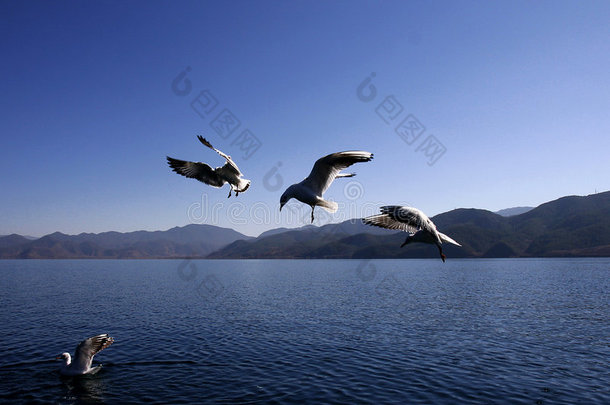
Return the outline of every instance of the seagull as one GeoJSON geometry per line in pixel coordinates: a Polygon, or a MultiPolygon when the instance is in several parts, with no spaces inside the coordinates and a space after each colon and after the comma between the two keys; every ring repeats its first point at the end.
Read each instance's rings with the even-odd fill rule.
{"type": "Polygon", "coordinates": [[[407,244],[414,242],[418,242],[432,244],[436,244],[439,250],[440,256],[444,263],[446,258],[442,251],[442,243],[445,242],[460,246],[460,244],[445,234],[438,232],[435,225],[423,212],[416,208],[403,206],[384,206],[380,208],[381,214],[371,216],[361,219],[365,224],[390,229],[401,230],[409,233],[401,248],[407,244]]]}
{"type": "Polygon", "coordinates": [[[60,368],[60,374],[68,376],[73,376],[89,374],[92,375],[98,372],[102,366],[91,367],[94,355],[111,345],[115,340],[107,334],[101,334],[84,340],[78,345],[75,351],[74,361],[72,362],[70,353],[65,352],[57,356],[56,359],[64,360],[60,368]]]}
{"type": "Polygon", "coordinates": [[[314,209],[316,205],[321,207],[332,213],[336,212],[338,208],[338,203],[325,200],[321,197],[331,184],[335,178],[353,177],[356,173],[340,173],[341,170],[359,162],[367,162],[373,160],[373,154],[365,151],[346,151],[330,154],[321,158],[316,161],[309,176],[299,183],[292,185],[285,190],[280,199],[280,210],[292,197],[312,207],[311,220],[312,224],[314,220],[314,209]]]}
{"type": "Polygon", "coordinates": [[[204,145],[216,152],[226,160],[225,165],[212,169],[207,163],[185,161],[172,158],[168,156],[166,157],[169,165],[175,172],[189,178],[193,178],[211,186],[219,188],[225,184],[229,182],[230,188],[229,194],[227,198],[231,197],[231,192],[235,190],[235,197],[241,192],[245,192],[250,186],[250,180],[244,179],[238,167],[233,161],[230,156],[213,147],[204,137],[198,136],[199,141],[204,145]]]}

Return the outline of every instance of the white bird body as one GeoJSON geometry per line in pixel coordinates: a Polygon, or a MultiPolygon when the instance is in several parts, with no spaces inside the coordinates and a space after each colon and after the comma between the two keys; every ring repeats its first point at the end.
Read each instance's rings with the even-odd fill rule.
{"type": "Polygon", "coordinates": [[[62,363],[60,367],[60,373],[67,376],[90,375],[97,373],[102,368],[101,364],[95,367],[91,367],[94,355],[111,345],[115,340],[107,334],[101,334],[84,340],[78,345],[75,351],[74,361],[73,362],[70,353],[65,352],[56,357],[56,359],[61,359],[62,363]]]}
{"type": "MultiPolygon", "coordinates": [[[[437,241],[432,233],[423,230],[419,230],[414,234],[409,235],[409,242],[418,242],[432,244],[436,244],[437,241]]],[[[458,246],[462,246],[454,240],[448,236],[442,233],[437,231],[438,236],[439,236],[442,243],[450,243],[458,246]]]]}
{"type": "Polygon", "coordinates": [[[315,193],[311,188],[303,186],[302,182],[300,183],[291,185],[285,192],[292,196],[290,198],[294,198],[312,207],[316,206],[320,206],[328,211],[332,213],[336,212],[338,208],[337,202],[325,200],[315,193]]]}
{"type": "Polygon", "coordinates": [[[219,176],[225,179],[227,183],[229,183],[232,189],[236,192],[236,197],[239,192],[244,192],[248,188],[250,184],[250,180],[244,179],[241,172],[235,170],[235,166],[229,162],[221,167],[215,169],[219,176]]]}
{"type": "Polygon", "coordinates": [[[226,160],[223,166],[212,169],[208,164],[201,162],[193,162],[176,159],[167,156],[167,161],[172,170],[177,173],[189,178],[193,178],[199,181],[216,188],[219,188],[228,183],[230,185],[229,198],[234,190],[237,197],[240,192],[245,192],[250,186],[250,180],[242,178],[243,175],[236,164],[233,161],[230,156],[213,147],[204,137],[197,136],[201,143],[216,152],[226,160]]]}
{"type": "Polygon", "coordinates": [[[460,246],[460,244],[448,236],[438,231],[434,223],[420,210],[416,208],[403,206],[384,206],[380,208],[381,214],[363,218],[363,222],[366,224],[385,228],[406,231],[408,235],[405,241],[401,246],[402,247],[409,243],[416,242],[434,244],[438,247],[441,258],[444,262],[446,257],[442,251],[442,243],[445,242],[460,246]]]}
{"type": "Polygon", "coordinates": [[[336,178],[353,177],[356,173],[340,173],[341,170],[359,162],[367,162],[373,159],[373,154],[365,151],[344,151],[330,154],[317,160],[314,165],[308,177],[299,183],[292,185],[285,190],[280,199],[280,210],[292,197],[312,207],[311,222],[313,223],[315,206],[319,206],[332,213],[336,212],[339,205],[335,202],[325,200],[321,197],[336,178]]]}

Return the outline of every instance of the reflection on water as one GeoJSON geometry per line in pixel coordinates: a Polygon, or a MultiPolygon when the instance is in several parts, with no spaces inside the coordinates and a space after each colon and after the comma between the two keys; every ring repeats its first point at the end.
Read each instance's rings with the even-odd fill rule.
{"type": "Polygon", "coordinates": [[[62,399],[68,403],[104,403],[104,390],[105,386],[103,377],[104,369],[94,375],[88,376],[81,376],[73,377],[61,376],[60,378],[64,394],[62,399]]]}

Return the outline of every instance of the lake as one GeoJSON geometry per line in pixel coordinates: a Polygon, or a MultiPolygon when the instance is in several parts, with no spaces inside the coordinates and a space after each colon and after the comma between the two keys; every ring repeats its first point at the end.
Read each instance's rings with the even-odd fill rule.
{"type": "Polygon", "coordinates": [[[323,403],[508,403],[539,404],[610,403],[610,259],[448,259],[445,264],[438,260],[252,260],[248,261],[180,260],[69,260],[0,261],[3,342],[0,348],[0,402],[101,403],[323,403]],[[55,355],[65,351],[72,352],[83,338],[106,332],[115,338],[115,343],[94,358],[104,366],[96,376],[80,378],[60,378],[55,355]]]}

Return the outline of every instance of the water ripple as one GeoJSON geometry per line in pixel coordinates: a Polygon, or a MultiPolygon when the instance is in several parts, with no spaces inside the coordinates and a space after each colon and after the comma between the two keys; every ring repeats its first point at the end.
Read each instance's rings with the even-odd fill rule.
{"type": "Polygon", "coordinates": [[[193,261],[201,276],[213,274],[223,287],[222,294],[207,296],[197,291],[198,282],[189,283],[177,276],[178,261],[0,261],[4,282],[0,287],[4,311],[0,316],[5,332],[0,352],[0,401],[8,403],[47,402],[64,404],[89,403],[215,403],[219,404],[302,403],[514,403],[533,404],[610,403],[608,296],[610,260],[531,260],[453,260],[443,264],[435,260],[377,261],[375,278],[364,282],[356,276],[357,261],[193,261]],[[80,378],[60,378],[54,358],[57,353],[73,349],[81,338],[108,331],[117,341],[94,359],[105,366],[97,375],[80,378]],[[71,285],[71,295],[64,294],[65,285],[71,285]],[[92,302],[112,302],[101,308],[92,302]]]}

